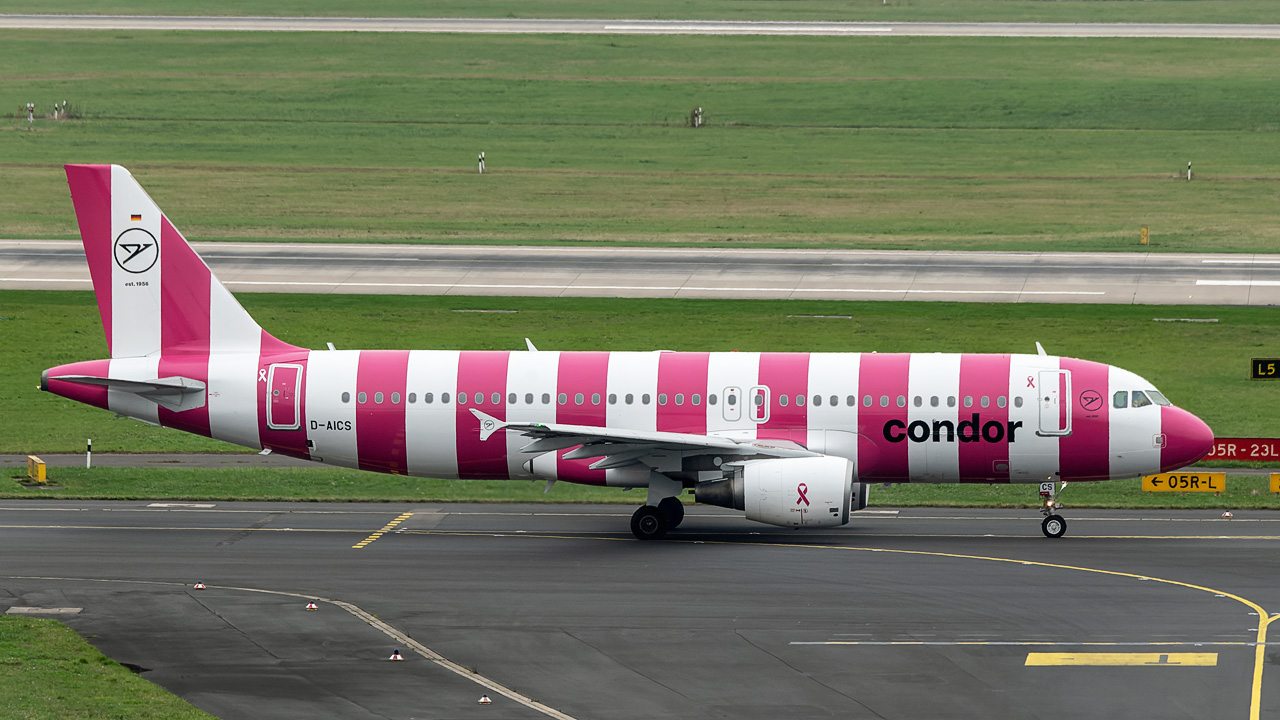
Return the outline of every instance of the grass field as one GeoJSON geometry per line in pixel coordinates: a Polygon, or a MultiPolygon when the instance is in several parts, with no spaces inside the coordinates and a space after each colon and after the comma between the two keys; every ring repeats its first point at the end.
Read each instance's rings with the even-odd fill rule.
{"type": "MultiPolygon", "coordinates": [[[[0,498],[41,498],[131,500],[434,502],[601,503],[635,506],[644,503],[644,492],[558,483],[545,492],[545,482],[418,479],[319,466],[312,468],[92,468],[50,468],[49,481],[59,487],[42,487],[0,483],[0,498]]],[[[1071,484],[1060,499],[1069,508],[1280,509],[1280,496],[1270,492],[1267,476],[1229,474],[1224,493],[1143,493],[1139,479],[1071,484]]],[[[1036,485],[932,484],[873,485],[869,504],[879,507],[981,507],[1036,508],[1040,500],[1036,485]]]]}
{"type": "Polygon", "coordinates": [[[53,620],[0,615],[0,716],[9,720],[159,720],[201,719],[212,717],[138,676],[96,650],[65,625],[53,620]]]}
{"type": "MultiPolygon", "coordinates": [[[[340,0],[284,0],[272,3],[261,0],[186,0],[178,7],[165,0],[44,0],[37,11],[47,13],[238,15],[400,17],[509,17],[776,20],[913,21],[1176,22],[1275,22],[1275,7],[1267,0],[1105,0],[1044,2],[1035,0],[794,0],[768,2],[717,0],[632,0],[624,4],[605,0],[487,0],[482,3],[471,0],[372,0],[356,4],[340,0]]],[[[36,8],[7,0],[0,4],[0,13],[31,13],[36,8]]]]}
{"type": "Polygon", "coordinates": [[[522,243],[558,242],[999,249],[1134,250],[1139,226],[1150,226],[1155,250],[1272,252],[1279,246],[1280,114],[1272,90],[1280,79],[1280,44],[1264,41],[496,36],[336,34],[81,32],[0,32],[7,56],[0,108],[68,99],[79,119],[38,121],[32,132],[16,116],[0,126],[0,234],[11,237],[73,237],[75,226],[59,163],[116,162],[130,167],[190,238],[220,238],[522,243]],[[704,107],[707,126],[695,131],[682,125],[692,107],[704,107]],[[474,173],[479,151],[486,152],[489,173],[474,173]],[[1197,180],[1184,180],[1187,161],[1193,162],[1197,180]]]}
{"type": "MultiPolygon", "coordinates": [[[[1033,352],[1036,340],[1050,352],[1115,364],[1145,376],[1176,403],[1204,418],[1219,436],[1272,437],[1280,433],[1280,417],[1275,412],[1277,387],[1248,380],[1248,358],[1274,353],[1280,314],[1269,308],[1103,306],[1004,304],[702,300],[641,300],[269,294],[249,294],[240,299],[264,328],[285,341],[318,349],[330,340],[341,348],[522,349],[528,336],[543,350],[728,350],[1033,352]],[[1218,323],[1156,323],[1156,317],[1218,317],[1218,323]],[[787,317],[792,314],[853,315],[853,320],[787,317]],[[512,309],[513,314],[457,313],[457,309],[512,309]]],[[[95,303],[88,292],[0,291],[0,453],[80,452],[90,436],[97,452],[222,451],[233,449],[226,444],[127,420],[37,390],[41,370],[58,364],[107,356],[95,303]]]]}

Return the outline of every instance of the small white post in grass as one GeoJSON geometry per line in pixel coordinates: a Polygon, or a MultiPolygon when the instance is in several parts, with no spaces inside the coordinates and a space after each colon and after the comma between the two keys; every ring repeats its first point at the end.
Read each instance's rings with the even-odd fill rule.
{"type": "Polygon", "coordinates": [[[1192,164],[1189,160],[1187,170],[1187,181],[1191,181],[1192,177],[1192,164]]]}
{"type": "Polygon", "coordinates": [[[485,170],[485,153],[481,152],[478,157],[478,170],[480,174],[483,174],[485,170]]]}
{"type": "Polygon", "coordinates": [[[86,469],[91,469],[92,442],[91,438],[87,439],[86,458],[86,469]]]}

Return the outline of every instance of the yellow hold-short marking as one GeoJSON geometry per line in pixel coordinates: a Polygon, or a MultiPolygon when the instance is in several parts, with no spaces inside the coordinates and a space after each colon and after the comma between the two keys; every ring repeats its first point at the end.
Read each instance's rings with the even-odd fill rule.
{"type": "Polygon", "coordinates": [[[1214,653],[1029,653],[1024,666],[1216,666],[1218,654],[1214,653]]]}

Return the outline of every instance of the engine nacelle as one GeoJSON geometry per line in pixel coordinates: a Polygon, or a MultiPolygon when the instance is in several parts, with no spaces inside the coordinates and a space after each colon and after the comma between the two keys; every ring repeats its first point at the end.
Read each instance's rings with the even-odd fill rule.
{"type": "Polygon", "coordinates": [[[866,484],[858,484],[855,494],[853,463],[843,457],[822,456],[818,457],[751,460],[735,466],[733,478],[701,483],[694,489],[697,502],[743,510],[749,520],[787,527],[828,527],[844,525],[848,522],[850,510],[866,507],[866,484]]]}

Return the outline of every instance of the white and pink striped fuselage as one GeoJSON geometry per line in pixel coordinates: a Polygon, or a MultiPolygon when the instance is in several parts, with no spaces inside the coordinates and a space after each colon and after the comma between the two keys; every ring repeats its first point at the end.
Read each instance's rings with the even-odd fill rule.
{"type": "MultiPolygon", "coordinates": [[[[542,478],[597,485],[645,486],[649,471],[641,466],[591,470],[589,459],[565,460],[566,449],[535,455],[522,452],[530,438],[506,432],[483,441],[474,408],[501,420],[704,435],[790,444],[851,460],[859,482],[1030,482],[1124,478],[1179,467],[1195,459],[1204,438],[1203,424],[1191,414],[1167,404],[1150,383],[1126,370],[1094,362],[1049,356],[956,354],[415,351],[311,351],[268,340],[257,354],[95,361],[104,377],[207,377],[207,407],[179,413],[106,390],[52,380],[49,389],[125,415],[254,448],[262,448],[333,465],[424,477],[489,479],[542,478]]],[[[668,471],[691,483],[720,475],[718,467],[700,454],[668,471]]],[[[54,375],[86,373],[85,363],[52,369],[54,375]]]]}
{"type": "MultiPolygon", "coordinates": [[[[66,172],[111,358],[49,368],[40,385],[50,392],[144,421],[328,464],[412,476],[487,479],[540,478],[586,484],[648,488],[646,503],[631,520],[636,537],[655,540],[684,519],[680,494],[691,488],[699,501],[745,511],[747,518],[783,526],[820,527],[847,524],[850,512],[866,506],[868,482],[1034,482],[1123,478],[1180,467],[1209,452],[1213,433],[1196,416],[1169,404],[1151,384],[1129,371],[1093,362],[1041,355],[885,354],[470,351],[311,351],[279,341],[260,327],[224,287],[126,169],[118,166],[72,165],[66,172]]],[[[1054,538],[1066,531],[1063,519],[1050,514],[1043,529],[1054,538]]]]}

